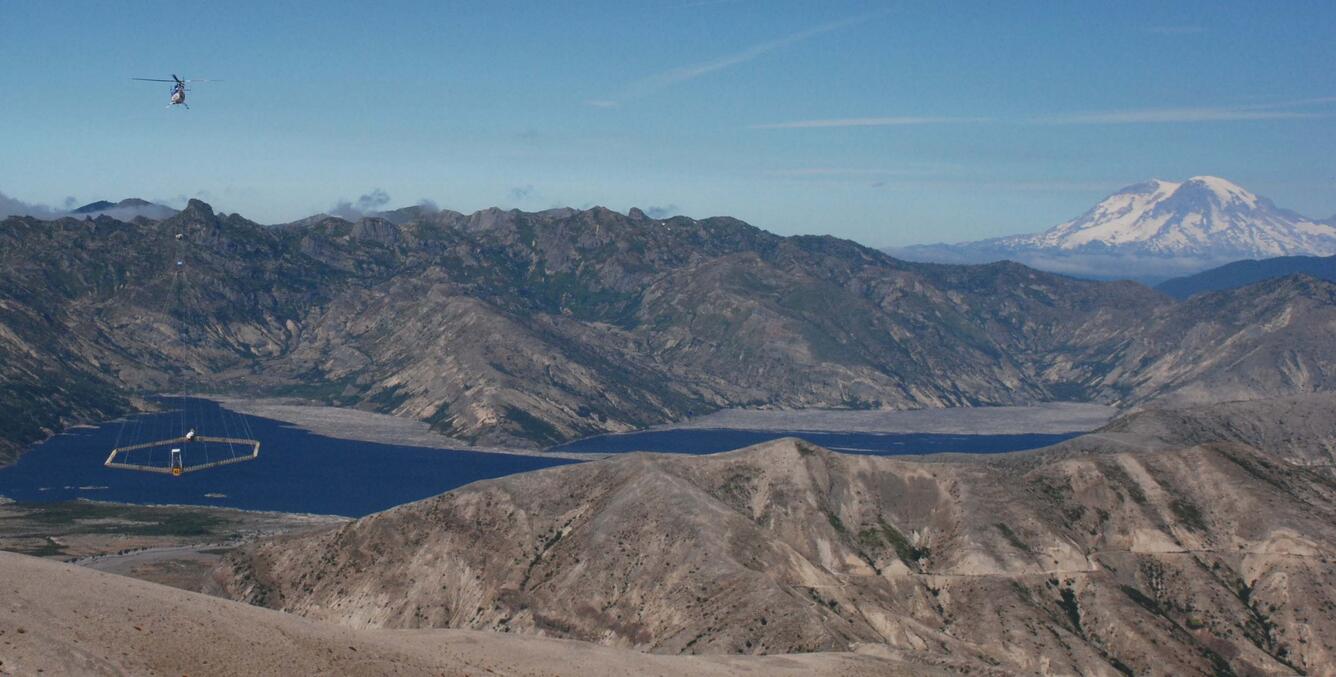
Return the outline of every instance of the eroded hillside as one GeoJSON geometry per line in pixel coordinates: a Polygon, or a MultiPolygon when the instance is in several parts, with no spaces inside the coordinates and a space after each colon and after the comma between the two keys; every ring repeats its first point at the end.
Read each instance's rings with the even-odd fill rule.
{"type": "MultiPolygon", "coordinates": [[[[267,542],[232,557],[217,579],[235,598],[358,627],[453,627],[537,633],[667,653],[771,653],[842,650],[866,644],[883,645],[894,654],[953,668],[1113,675],[1119,672],[1313,674],[1336,661],[1336,483],[1327,473],[1285,461],[1293,455],[1265,435],[1253,446],[1221,437],[1184,445],[1115,427],[1044,451],[988,457],[948,456],[908,459],[839,455],[792,439],[707,457],[639,454],[482,482],[311,536],[267,542]]],[[[1332,439],[1331,415],[1312,440],[1332,439]]]]}
{"type": "Polygon", "coordinates": [[[899,661],[874,655],[836,654],[761,657],[739,656],[698,657],[656,656],[574,642],[465,631],[402,632],[352,629],[330,625],[85,568],[0,551],[0,572],[7,588],[0,602],[0,670],[3,674],[108,675],[174,674],[236,676],[310,674],[378,677],[384,675],[553,675],[620,677],[627,674],[682,675],[830,675],[872,677],[906,670],[899,661]]]}

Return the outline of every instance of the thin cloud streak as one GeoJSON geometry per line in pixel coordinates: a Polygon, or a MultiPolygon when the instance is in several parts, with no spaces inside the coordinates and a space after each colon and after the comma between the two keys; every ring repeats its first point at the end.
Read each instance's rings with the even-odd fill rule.
{"type": "Polygon", "coordinates": [[[1055,125],[1108,125],[1131,124],[1183,123],[1229,121],[1246,121],[1320,118],[1326,116],[1316,113],[1250,108],[1181,108],[1111,111],[1037,117],[1030,119],[1032,123],[1055,125]]]}
{"type": "Polygon", "coordinates": [[[799,177],[880,177],[903,176],[920,176],[940,174],[946,171],[941,167],[910,169],[859,168],[810,167],[808,168],[778,169],[764,171],[765,176],[792,178],[799,177]]]}
{"type": "Polygon", "coordinates": [[[1230,106],[1192,107],[1104,111],[1060,115],[1042,116],[1030,119],[1032,123],[1061,125],[1100,124],[1140,124],[1305,119],[1328,117],[1326,114],[1301,111],[1292,109],[1336,103],[1336,97],[1327,96],[1303,99],[1230,106]]]}
{"type": "Polygon", "coordinates": [[[1315,119],[1331,117],[1327,113],[1311,111],[1295,110],[1336,103],[1336,97],[1329,96],[1254,104],[1228,106],[1161,108],[1096,111],[1066,114],[1041,115],[1019,120],[999,120],[983,117],[917,116],[893,116],[819,119],[748,125],[749,129],[797,129],[902,126],[943,124],[972,124],[998,122],[1040,125],[1102,125],[1180,123],[1238,121],[1315,119]]]}
{"type": "Polygon", "coordinates": [[[1191,25],[1183,25],[1181,26],[1153,26],[1146,29],[1146,32],[1162,35],[1180,35],[1199,34],[1207,32],[1207,28],[1203,26],[1191,25]]]}
{"type": "Polygon", "coordinates": [[[1336,96],[1327,96],[1293,100],[1239,106],[1233,107],[1238,110],[1267,110],[1279,108],[1289,108],[1309,106],[1331,103],[1336,103],[1336,96]]]}
{"type": "Polygon", "coordinates": [[[967,189],[974,191],[1022,192],[1047,193],[1086,193],[1104,191],[1113,191],[1126,186],[1127,181],[1081,181],[1047,180],[1015,181],[966,178],[962,179],[916,179],[887,181],[882,185],[889,190],[936,190],[945,189],[954,190],[967,189]]]}
{"type": "Polygon", "coordinates": [[[642,97],[659,91],[668,87],[751,61],[770,52],[802,42],[819,35],[864,22],[885,13],[884,11],[860,15],[819,25],[784,37],[754,45],[743,50],[714,60],[673,69],[635,81],[626,87],[619,95],[610,98],[589,100],[586,104],[597,107],[614,107],[626,99],[642,97]]]}
{"type": "Polygon", "coordinates": [[[908,126],[917,125],[983,123],[992,122],[991,118],[982,117],[900,116],[872,117],[806,120],[776,123],[750,125],[750,129],[791,129],[857,127],[908,126]]]}
{"type": "Polygon", "coordinates": [[[725,4],[734,4],[742,0],[697,0],[681,4],[671,7],[671,9],[686,9],[725,4]]]}

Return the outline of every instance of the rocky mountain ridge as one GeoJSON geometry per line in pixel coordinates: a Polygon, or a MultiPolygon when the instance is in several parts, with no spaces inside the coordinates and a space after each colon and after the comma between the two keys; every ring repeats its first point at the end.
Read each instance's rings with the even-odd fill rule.
{"type": "Polygon", "coordinates": [[[1255,260],[1238,261],[1188,276],[1171,279],[1159,284],[1154,288],[1176,298],[1185,299],[1198,293],[1231,289],[1273,278],[1297,274],[1304,274],[1330,281],[1336,281],[1336,255],[1324,257],[1294,256],[1255,260]]]}
{"type": "Polygon", "coordinates": [[[951,266],[911,263],[832,237],[780,237],[730,218],[658,220],[606,210],[419,212],[401,225],[378,217],[352,222],[332,217],[269,228],[194,202],[167,220],[9,218],[0,224],[0,401],[11,448],[71,421],[96,419],[126,409],[132,396],[167,390],[223,391],[300,396],[422,419],[452,437],[493,444],[546,445],[593,433],[624,431],[729,406],[895,408],[1014,404],[1057,399],[1090,399],[1130,406],[1157,398],[1241,398],[1328,389],[1333,372],[1329,327],[1336,312],[1331,283],[1293,277],[1179,303],[1137,284],[1082,281],[1010,264],[951,266]]]}

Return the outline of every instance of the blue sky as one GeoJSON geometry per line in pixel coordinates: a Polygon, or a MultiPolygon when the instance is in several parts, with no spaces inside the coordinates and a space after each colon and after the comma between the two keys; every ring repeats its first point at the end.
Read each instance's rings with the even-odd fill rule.
{"type": "Polygon", "coordinates": [[[1301,213],[1323,219],[1336,211],[1336,2],[1129,2],[1107,3],[766,2],[758,0],[603,2],[252,3],[0,1],[0,194],[48,205],[137,196],[179,205],[191,195],[262,222],[289,221],[382,190],[393,208],[425,199],[464,212],[495,205],[533,210],[559,205],[657,208],[692,216],[731,215],[779,233],[833,233],[875,246],[970,239],[1039,230],[1077,215],[1110,191],[1152,177],[1224,176],[1301,213]],[[194,87],[190,111],[166,110],[167,86],[128,79],[169,75],[225,80],[194,87]]]}

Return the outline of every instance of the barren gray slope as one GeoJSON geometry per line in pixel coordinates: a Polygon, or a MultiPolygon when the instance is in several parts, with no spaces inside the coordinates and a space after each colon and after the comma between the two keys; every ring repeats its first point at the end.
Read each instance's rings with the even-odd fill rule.
{"type": "Polygon", "coordinates": [[[762,657],[677,657],[655,656],[575,642],[456,630],[407,631],[350,629],[83,568],[0,551],[0,674],[105,675],[142,674],[237,675],[599,675],[653,674],[658,675],[883,675],[903,672],[892,660],[869,655],[839,654],[762,657]]]}
{"type": "Polygon", "coordinates": [[[306,615],[362,627],[453,627],[498,629],[576,638],[664,653],[769,653],[840,650],[871,643],[959,669],[995,666],[1007,671],[1113,674],[1124,668],[1184,674],[1224,669],[1273,675],[1316,670],[1336,659],[1336,481],[1283,460],[1284,449],[1220,442],[1172,447],[1146,436],[1107,432],[1044,451],[985,457],[884,458],[835,454],[791,439],[706,457],[639,454],[482,482],[311,536],[267,542],[233,558],[220,579],[233,596],[306,615]]]}
{"type": "Polygon", "coordinates": [[[1186,446],[1211,442],[1235,442],[1267,450],[1290,463],[1311,466],[1336,466],[1336,393],[1318,393],[1306,395],[1262,400],[1226,402],[1178,408],[1155,408],[1125,416],[1102,428],[1100,432],[1152,438],[1171,446],[1186,446]]]}

